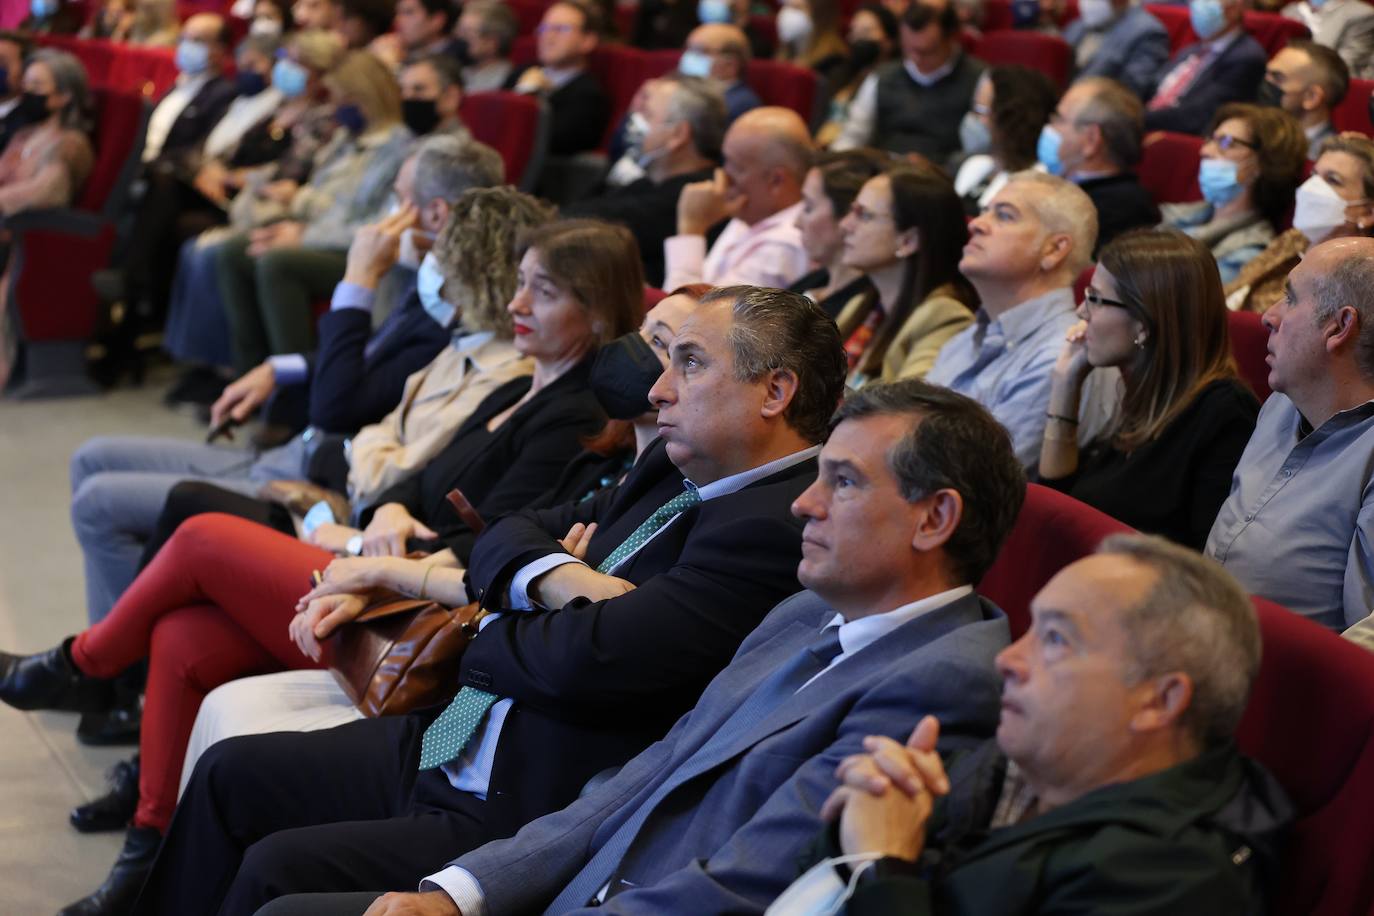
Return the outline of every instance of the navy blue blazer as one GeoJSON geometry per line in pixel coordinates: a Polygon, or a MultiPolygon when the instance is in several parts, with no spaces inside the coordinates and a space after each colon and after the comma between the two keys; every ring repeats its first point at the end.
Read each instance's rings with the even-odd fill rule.
{"type": "Polygon", "coordinates": [[[173,123],[163,144],[156,162],[165,168],[186,172],[188,176],[196,165],[202,145],[215,125],[223,118],[237,92],[234,82],[222,76],[208,80],[173,123]]]}
{"type": "MultiPolygon", "coordinates": [[[[1202,70],[1174,106],[1146,112],[1145,130],[1164,130],[1200,135],[1206,132],[1217,109],[1227,102],[1253,102],[1268,63],[1264,50],[1252,36],[1243,32],[1202,70]]],[[[1205,50],[1207,43],[1199,42],[1181,49],[1169,63],[1160,80],[1186,59],[1205,50]]]]}
{"type": "MultiPolygon", "coordinates": [[[[1169,56],[1168,32],[1161,22],[1143,8],[1131,6],[1104,34],[1098,49],[1087,65],[1077,71],[1076,76],[1104,76],[1121,82],[1143,99],[1149,98],[1154,92],[1169,56]]],[[[1067,24],[1063,34],[1064,40],[1076,49],[1087,30],[1081,18],[1067,24]]]]}

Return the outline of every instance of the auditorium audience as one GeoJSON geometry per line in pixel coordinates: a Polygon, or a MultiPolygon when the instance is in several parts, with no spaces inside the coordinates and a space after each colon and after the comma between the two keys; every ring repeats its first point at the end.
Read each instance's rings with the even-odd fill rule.
{"type": "Polygon", "coordinates": [[[80,37],[103,39],[116,42],[149,47],[171,47],[177,45],[179,26],[175,4],[170,0],[115,0],[103,5],[93,12],[79,33],[80,37]]]}
{"type": "Polygon", "coordinates": [[[843,238],[842,264],[863,274],[870,287],[853,295],[836,318],[844,344],[849,367],[848,384],[855,388],[871,382],[926,375],[942,346],[971,323],[977,296],[958,268],[961,252],[969,237],[960,201],[946,177],[928,168],[899,167],[870,179],[861,189],[839,227],[843,238]]]}
{"type": "Polygon", "coordinates": [[[720,286],[744,283],[766,287],[787,287],[805,272],[809,264],[796,222],[801,209],[801,188],[813,154],[808,127],[793,110],[779,107],[763,107],[745,113],[729,127],[722,146],[723,164],[711,180],[685,184],[677,202],[676,233],[663,243],[667,289],[701,281],[720,286]],[[716,225],[729,221],[707,250],[707,233],[716,225]]]}
{"type": "MultiPolygon", "coordinates": [[[[815,445],[840,393],[842,365],[838,340],[830,321],[801,298],[778,291],[727,289],[707,296],[682,325],[672,348],[672,364],[650,390],[664,440],[647,451],[623,484],[586,502],[512,515],[492,523],[478,540],[467,577],[436,565],[425,591],[446,603],[489,594],[509,610],[483,624],[483,636],[464,652],[463,672],[502,671],[484,690],[463,689],[439,721],[452,720],[476,701],[480,710],[457,735],[437,723],[427,739],[418,780],[413,774],[428,715],[389,717],[306,735],[257,736],[220,742],[201,759],[144,900],[151,907],[245,911],[290,891],[409,887],[445,860],[571,801],[591,775],[628,758],[669,727],[774,603],[795,590],[801,526],[787,514],[790,503],[815,479],[815,445]],[[232,782],[253,781],[283,761],[346,741],[358,756],[350,781],[373,767],[398,804],[388,811],[349,810],[362,798],[307,792],[290,809],[254,804],[240,808],[246,830],[224,833],[203,818],[204,772],[232,773],[232,782]],[[360,871],[345,879],[325,874],[330,850],[355,849],[360,871]],[[435,816],[405,817],[412,782],[435,816]],[[273,744],[249,753],[264,766],[236,765],[240,745],[273,744]],[[196,861],[209,881],[187,882],[180,861],[196,861]],[[615,706],[624,716],[586,715],[615,706]],[[306,834],[288,828],[306,822],[318,825],[306,834]],[[380,818],[363,823],[334,823],[359,816],[380,818]]],[[[376,560],[332,563],[299,620],[319,637],[354,614],[354,595],[376,560]]]]}
{"type": "MultiPolygon", "coordinates": [[[[1278,52],[1268,63],[1264,81],[1259,88],[1257,100],[1260,104],[1274,105],[1281,108],[1297,119],[1307,138],[1307,158],[1315,161],[1324,140],[1335,133],[1331,123],[1331,110],[1343,100],[1349,87],[1349,71],[1343,60],[1329,48],[1308,41],[1294,41],[1278,52]]],[[[1374,29],[1374,10],[1371,10],[1370,25],[1374,29]]]]}
{"type": "Polygon", "coordinates": [[[20,31],[30,35],[75,35],[81,26],[80,11],[73,3],[60,0],[31,0],[27,5],[29,13],[18,26],[20,31]]]}
{"type": "Polygon", "coordinates": [[[848,49],[839,29],[840,6],[837,0],[783,0],[776,16],[778,43],[774,56],[775,60],[791,63],[816,71],[825,87],[833,86],[836,78],[846,62],[848,49]]]}
{"type": "Polygon", "coordinates": [[[231,327],[235,369],[245,371],[271,355],[309,350],[314,338],[312,303],[328,295],[343,274],[347,246],[357,228],[383,214],[393,182],[414,138],[403,123],[399,88],[388,68],[368,52],[350,51],[325,79],[339,125],[331,141],[319,151],[308,183],[282,192],[288,217],[223,241],[216,249],[216,279],[231,327]]]}
{"type": "Polygon", "coordinates": [[[1290,273],[1283,296],[1262,316],[1270,333],[1268,382],[1274,392],[1264,404],[1204,550],[1234,574],[1248,590],[1337,631],[1365,621],[1374,606],[1374,559],[1369,546],[1374,533],[1370,454],[1374,447],[1374,368],[1370,359],[1374,317],[1374,238],[1347,238],[1328,241],[1313,247],[1290,273]]]}
{"type": "Polygon", "coordinates": [[[80,61],[68,52],[45,48],[32,52],[22,73],[22,95],[15,112],[28,124],[17,131],[0,156],[0,216],[8,216],[30,209],[70,206],[93,167],[94,154],[88,137],[90,100],[86,72],[80,61]]]}
{"type": "Polygon", "coordinates": [[[957,761],[931,753],[945,726],[935,715],[921,720],[906,742],[878,736],[836,770],[840,782],[823,809],[833,823],[820,838],[820,868],[838,888],[852,875],[857,882],[844,910],[850,916],[880,914],[1092,911],[1258,912],[1271,900],[1293,806],[1268,770],[1237,752],[1233,739],[1259,669],[1262,636],[1250,601],[1234,579],[1194,554],[1155,538],[1116,535],[1103,542],[1097,554],[1067,566],[1033,599],[1031,629],[995,659],[1004,697],[996,737],[957,761]]]}
{"type": "Polygon", "coordinates": [[[360,50],[368,48],[375,39],[384,34],[391,28],[394,14],[394,3],[390,0],[340,0],[334,19],[333,31],[338,35],[347,50],[360,50]]]}
{"type": "Polygon", "coordinates": [[[1040,71],[1018,65],[990,67],[979,79],[970,108],[963,116],[959,128],[960,143],[965,157],[955,174],[954,185],[963,200],[967,216],[976,216],[1004,184],[1011,173],[1037,166],[1038,140],[1058,101],[1059,91],[1051,80],[1040,71]]]}
{"type": "Polygon", "coordinates": [[[512,66],[509,57],[512,44],[519,30],[519,23],[512,8],[500,0],[475,0],[463,6],[455,27],[455,55],[462,66],[463,84],[467,91],[478,92],[499,90],[505,87],[512,73],[512,66]]]}
{"type": "Polygon", "coordinates": [[[831,146],[843,128],[851,100],[876,67],[891,60],[899,41],[898,19],[882,5],[875,3],[865,3],[854,11],[849,23],[847,38],[848,53],[843,65],[831,76],[831,90],[825,123],[816,132],[816,146],[823,148],[831,146]]]}
{"type": "Polygon", "coordinates": [[[471,134],[461,120],[460,110],[464,92],[460,65],[451,55],[433,55],[415,58],[401,69],[399,79],[402,103],[402,120],[416,137],[436,132],[442,132],[463,140],[471,139],[471,134]]]}
{"type": "Polygon", "coordinates": [[[1239,378],[1230,348],[1226,309],[1213,257],[1203,243],[1175,231],[1132,231],[1103,248],[1078,313],[1084,319],[1069,332],[1069,340],[1053,371],[1039,470],[1040,480],[1140,531],[1159,535],[1196,550],[1201,549],[1229,489],[1231,477],[1254,428],[1259,405],[1251,391],[1239,378]],[[1108,434],[1080,451],[1077,435],[1080,391],[1091,372],[1110,366],[1118,368],[1122,383],[1122,405],[1108,434]]]}
{"type": "Polygon", "coordinates": [[[398,70],[403,66],[434,55],[451,53],[452,38],[450,34],[456,20],[456,7],[447,0],[397,0],[391,31],[381,35],[372,42],[369,49],[385,63],[398,70]]]}
{"type": "Polygon", "coordinates": [[[1198,41],[1181,49],[1171,58],[1147,107],[1145,125],[1147,130],[1167,130],[1201,135],[1213,121],[1219,108],[1231,102],[1247,102],[1254,99],[1265,70],[1265,50],[1245,30],[1243,20],[1247,0],[1191,0],[1189,6],[1191,26],[1198,41]]]}
{"type": "Polygon", "coordinates": [[[553,156],[568,156],[596,149],[600,144],[610,116],[610,101],[597,77],[587,69],[589,55],[597,47],[602,26],[600,11],[583,0],[558,0],[546,10],[536,31],[538,63],[526,68],[513,80],[514,91],[538,96],[547,101],[551,116],[548,151],[553,156]]]}
{"type": "Polygon", "coordinates": [[[1079,5],[1079,17],[1064,27],[1063,38],[1073,47],[1075,72],[1078,77],[1106,77],[1119,82],[1141,99],[1148,99],[1154,92],[1169,56],[1168,32],[1157,18],[1132,0],[1083,0],[1079,5]]]}
{"type": "MultiPolygon", "coordinates": [[[[1086,193],[1070,182],[1036,171],[1015,172],[982,214],[968,225],[970,237],[958,269],[971,283],[981,303],[972,325],[946,343],[926,377],[929,382],[945,385],[980,402],[1010,431],[1018,459],[1028,468],[1036,463],[1044,434],[1052,369],[1063,347],[1064,334],[1076,322],[1072,286],[1077,275],[1090,263],[1096,235],[1096,211],[1086,193]]],[[[1085,385],[1080,412],[1079,443],[1090,443],[1106,432],[1116,412],[1118,373],[1113,368],[1093,375],[1085,385]]]]}
{"type": "Polygon", "coordinates": [[[708,79],[686,76],[678,73],[645,82],[628,117],[630,141],[626,154],[633,169],[616,168],[627,176],[638,172],[639,176],[620,186],[609,188],[602,194],[563,208],[564,215],[597,218],[626,225],[636,237],[643,257],[646,281],[656,288],[664,285],[664,241],[677,233],[676,204],[685,185],[710,180],[719,161],[727,122],[725,105],[718,87],[708,79]]]}
{"type": "Polygon", "coordinates": [[[287,25],[290,20],[290,7],[286,0],[256,0],[252,3],[248,34],[250,35],[281,40],[287,33],[287,25]]]}
{"type": "MultiPolygon", "coordinates": [[[[293,22],[297,29],[305,30],[314,29],[331,30],[341,27],[343,18],[342,0],[293,0],[291,9],[293,22]]],[[[350,45],[350,50],[357,49],[350,45]]]]}
{"type": "MultiPolygon", "coordinates": [[[[121,855],[105,884],[92,895],[108,912],[127,910],[148,871],[174,809],[181,759],[200,698],[213,687],[239,674],[319,664],[299,652],[284,626],[310,572],[328,566],[334,554],[243,519],[213,514],[184,523],[99,623],[45,654],[0,657],[0,698],[20,708],[99,709],[110,691],[110,679],[147,658],[148,686],[140,745],[141,797],[121,855]],[[200,664],[187,664],[190,648],[196,647],[200,664]]],[[[599,429],[605,418],[588,389],[588,371],[597,346],[637,326],[642,307],[636,247],[626,231],[589,222],[570,221],[542,226],[523,238],[519,285],[507,310],[514,322],[516,348],[534,362],[534,375],[515,378],[494,389],[426,469],[384,494],[366,537],[388,542],[401,527],[420,536],[434,536],[425,519],[444,533],[432,562],[447,568],[466,562],[472,531],[435,514],[453,511],[441,495],[456,487],[471,493],[482,515],[492,518],[519,508],[550,486],[579,448],[579,436],[599,429]]],[[[446,577],[435,576],[436,594],[446,577]]]]}
{"type": "Polygon", "coordinates": [[[1208,141],[1202,146],[1198,181],[1204,200],[1195,203],[1166,204],[1160,208],[1164,224],[1178,228],[1207,244],[1216,258],[1223,283],[1231,283],[1242,267],[1274,240],[1277,227],[1286,220],[1306,157],[1306,140],[1298,123],[1282,109],[1237,103],[1222,106],[1214,118],[1208,141]]]}
{"type": "Polygon", "coordinates": [[[1158,209],[1132,169],[1140,162],[1143,139],[1143,109],[1137,97],[1121,84],[1105,77],[1086,77],[1075,82],[1060,100],[1038,142],[1038,159],[1050,174],[1062,176],[1079,185],[1091,198],[1097,211],[1099,249],[1127,230],[1156,225],[1161,218],[1158,209]]]}
{"type": "Polygon", "coordinates": [[[1292,226],[1273,240],[1262,252],[1250,260],[1225,287],[1228,307],[1264,313],[1283,296],[1287,276],[1310,247],[1328,239],[1346,236],[1369,235],[1374,224],[1374,142],[1361,135],[1348,133],[1324,141],[1309,178],[1297,189],[1292,226]]]}
{"type": "MultiPolygon", "coordinates": [[[[750,53],[754,58],[765,59],[771,56],[774,50],[772,38],[753,25],[752,18],[752,8],[749,0],[699,0],[695,7],[696,21],[702,24],[719,24],[730,25],[738,29],[747,39],[750,53]]],[[[653,46],[664,47],[676,47],[677,43],[662,43],[665,36],[659,35],[653,46]]]]}
{"type": "Polygon", "coordinates": [[[222,75],[232,42],[227,25],[222,17],[208,13],[197,13],[184,23],[176,52],[176,64],[179,74],[174,85],[157,104],[149,118],[142,158],[147,168],[155,171],[187,169],[187,163],[194,161],[207,135],[223,116],[236,93],[236,86],[222,75]]]}
{"type": "Polygon", "coordinates": [[[866,182],[893,164],[883,153],[873,150],[861,148],[847,151],[823,151],[818,153],[802,185],[802,207],[797,219],[803,246],[810,261],[819,266],[794,282],[789,289],[803,294],[819,305],[825,313],[835,318],[855,294],[871,288],[862,271],[845,263],[844,237],[839,224],[849,213],[855,198],[866,182]]]}
{"type": "Polygon", "coordinates": [[[1367,79],[1374,75],[1374,11],[1366,4],[1344,0],[1299,0],[1283,6],[1280,12],[1286,17],[1302,22],[1311,32],[1313,42],[1336,52],[1349,68],[1350,74],[1358,78],[1367,79]]]}
{"type": "Polygon", "coordinates": [[[22,82],[24,62],[31,50],[31,46],[27,37],[17,32],[0,30],[0,71],[4,71],[0,83],[0,154],[16,131],[28,124],[19,110],[23,91],[22,82]]]}
{"type": "MultiPolygon", "coordinates": [[[[602,899],[610,911],[760,912],[785,886],[821,823],[819,806],[834,784],[833,770],[871,735],[900,735],[926,714],[948,721],[939,750],[968,746],[991,735],[996,717],[997,686],[992,657],[1008,640],[1003,613],[973,593],[971,585],[991,563],[1022,502],[1024,481],[1005,432],[978,405],[950,392],[911,380],[850,395],[822,452],[820,478],[792,505],[806,532],[797,578],[808,590],[777,606],[669,734],[569,807],[531,823],[513,837],[469,851],[427,876],[419,894],[389,894],[378,907],[423,908],[433,913],[570,912],[602,899]]],[[[250,743],[261,738],[231,741],[209,751],[187,791],[188,804],[201,787],[211,793],[234,763],[246,775],[250,743]]],[[[362,913],[377,893],[281,900],[268,914],[362,913]]],[[[270,839],[249,850],[247,863],[278,845],[270,839]]],[[[208,827],[210,806],[203,802],[193,808],[208,827]]],[[[415,759],[418,740],[407,735],[407,761],[415,759]]],[[[466,850],[448,842],[450,856],[466,850]]]]}
{"type": "Polygon", "coordinates": [[[679,71],[685,75],[712,79],[723,87],[728,122],[732,122],[742,114],[763,104],[746,80],[746,70],[751,54],[748,38],[738,26],[728,24],[706,23],[692,30],[683,46],[683,53],[678,66],[679,71]]]}
{"type": "Polygon", "coordinates": [[[959,125],[963,114],[969,110],[976,85],[984,65],[960,49],[958,23],[952,7],[937,9],[920,2],[912,4],[902,20],[901,37],[902,60],[880,65],[861,87],[849,105],[846,124],[832,148],[845,149],[867,145],[898,153],[917,153],[939,164],[959,150],[959,125]]]}

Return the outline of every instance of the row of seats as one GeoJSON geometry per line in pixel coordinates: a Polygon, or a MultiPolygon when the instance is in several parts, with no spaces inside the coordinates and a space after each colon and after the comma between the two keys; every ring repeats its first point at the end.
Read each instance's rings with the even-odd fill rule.
{"type": "MultiPolygon", "coordinates": [[[[1271,911],[1282,916],[1341,916],[1368,911],[1374,896],[1374,870],[1369,869],[1366,854],[1374,845],[1374,767],[1374,655],[1315,624],[1268,601],[1255,598],[1264,647],[1261,667],[1236,739],[1241,750],[1265,765],[1284,786],[1297,811],[1271,911]]],[[[1007,611],[1014,639],[1028,629],[1030,600],[1059,569],[1093,552],[1104,537],[1131,530],[1120,522],[1057,491],[1031,484],[1018,519],[997,560],[979,585],[978,591],[1007,611]]]]}

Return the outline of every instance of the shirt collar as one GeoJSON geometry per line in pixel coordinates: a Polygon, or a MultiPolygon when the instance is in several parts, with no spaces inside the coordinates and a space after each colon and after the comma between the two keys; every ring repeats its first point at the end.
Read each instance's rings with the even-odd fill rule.
{"type": "MultiPolygon", "coordinates": [[[[1304,132],[1307,139],[1311,141],[1323,136],[1333,131],[1333,126],[1329,120],[1304,128],[1304,132]]],[[[1332,3],[1332,0],[1327,1],[1332,3]]]]}
{"type": "Polygon", "coordinates": [[[751,225],[745,223],[738,217],[734,218],[748,233],[761,233],[769,230],[780,224],[787,225],[794,225],[803,208],[803,200],[774,213],[751,225]]]}
{"type": "Polygon", "coordinates": [[[1218,54],[1225,50],[1225,48],[1235,41],[1239,40],[1241,36],[1245,34],[1245,28],[1241,27],[1232,32],[1229,32],[1209,42],[1204,43],[1206,53],[1211,54],[1218,54]]]}
{"type": "Polygon", "coordinates": [[[0,118],[8,116],[15,108],[21,100],[22,96],[16,96],[15,98],[5,102],[0,102],[0,118]]]}
{"type": "Polygon", "coordinates": [[[207,71],[193,75],[179,74],[175,81],[175,90],[192,94],[199,91],[212,77],[211,73],[207,71]]]}
{"type": "Polygon", "coordinates": [[[696,489],[702,501],[733,493],[769,476],[810,459],[819,454],[821,446],[817,445],[734,475],[716,480],[698,488],[689,480],[684,481],[687,487],[696,489]]]}
{"type": "Polygon", "coordinates": [[[912,61],[904,59],[902,64],[910,77],[921,86],[929,88],[950,74],[958,63],[960,58],[960,52],[956,49],[945,64],[930,73],[921,73],[912,61]]]}
{"type": "Polygon", "coordinates": [[[1319,441],[1339,429],[1368,421],[1374,414],[1374,399],[1337,412],[1318,427],[1313,428],[1293,402],[1286,395],[1276,392],[1270,397],[1281,397],[1291,412],[1294,442],[1319,441]]]}
{"type": "Polygon", "coordinates": [[[864,617],[848,622],[838,612],[822,629],[822,633],[832,627],[838,627],[840,643],[843,655],[853,654],[909,621],[963,598],[973,593],[973,586],[964,585],[903,605],[883,613],[864,617]]]}
{"type": "Polygon", "coordinates": [[[993,323],[998,324],[1007,342],[1023,340],[1036,332],[1056,313],[1067,310],[1072,311],[1074,307],[1072,290],[1068,288],[1056,289],[1020,303],[1004,313],[994,323],[985,310],[980,308],[977,319],[985,328],[993,323]]]}
{"type": "Polygon", "coordinates": [[[544,67],[543,70],[544,75],[555,89],[561,88],[582,73],[582,68],[559,68],[559,69],[544,67]]]}

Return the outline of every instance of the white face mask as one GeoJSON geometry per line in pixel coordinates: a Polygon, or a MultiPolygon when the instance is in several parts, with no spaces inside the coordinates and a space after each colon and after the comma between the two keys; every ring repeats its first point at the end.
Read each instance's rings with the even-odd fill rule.
{"type": "Polygon", "coordinates": [[[804,42],[811,36],[813,29],[813,24],[810,16],[802,10],[792,7],[785,7],[778,12],[776,19],[776,28],[779,39],[786,44],[800,44],[804,42]]]}
{"type": "Polygon", "coordinates": [[[639,164],[633,148],[615,162],[605,178],[608,185],[615,187],[623,187],[641,179],[646,176],[646,170],[639,164]]]}
{"type": "Polygon", "coordinates": [[[1314,245],[1322,241],[1338,228],[1346,223],[1345,211],[1347,207],[1362,201],[1346,201],[1339,196],[1333,187],[1319,175],[1314,174],[1297,189],[1293,225],[1314,245]]]}
{"type": "Polygon", "coordinates": [[[805,872],[783,891],[767,909],[765,916],[832,916],[840,911],[844,904],[853,894],[858,881],[864,871],[882,855],[876,853],[863,853],[832,858],[821,861],[805,872]],[[835,869],[835,865],[861,863],[853,868],[848,884],[844,883],[835,869]]]}
{"type": "Polygon", "coordinates": [[[1116,13],[1110,0],[1080,0],[1079,6],[1080,16],[1085,26],[1089,29],[1098,29],[1110,22],[1116,13]]]}
{"type": "Polygon", "coordinates": [[[408,228],[403,231],[399,239],[398,264],[417,271],[423,259],[433,244],[433,235],[414,228],[408,228]],[[426,239],[429,243],[422,248],[417,245],[417,236],[426,239]]]}

